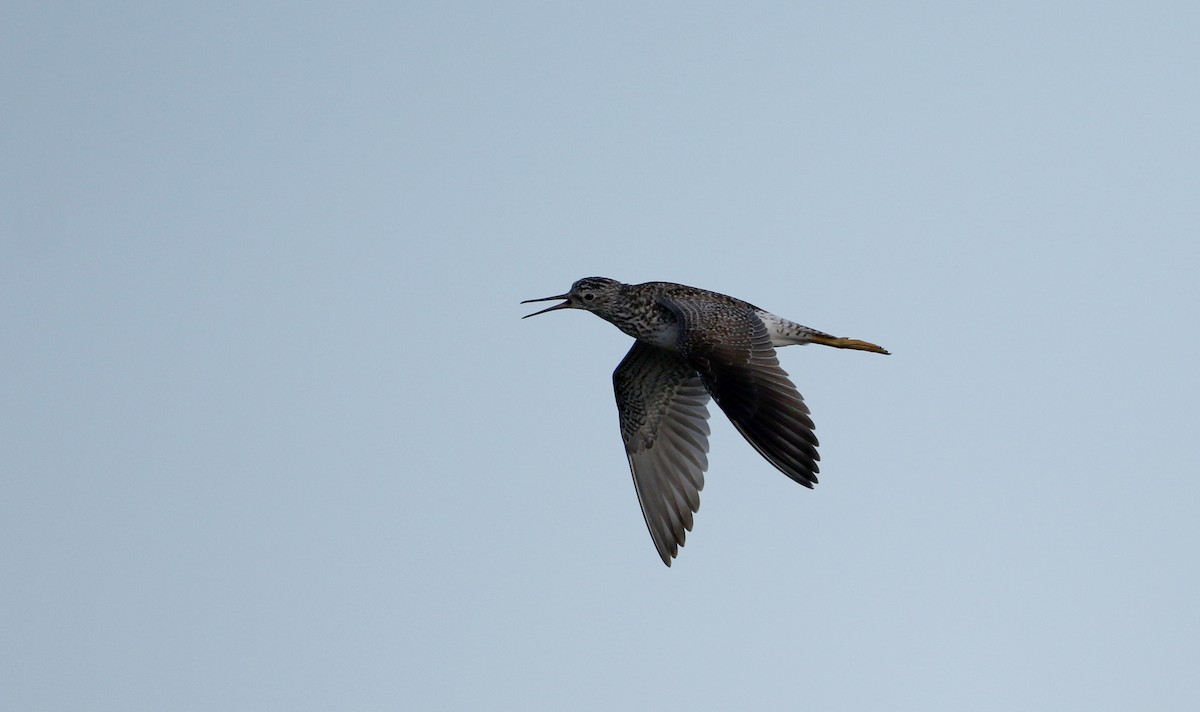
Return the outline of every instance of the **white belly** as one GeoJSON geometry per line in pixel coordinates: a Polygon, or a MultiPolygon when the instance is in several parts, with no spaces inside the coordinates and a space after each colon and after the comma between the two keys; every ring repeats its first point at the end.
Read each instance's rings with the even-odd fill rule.
{"type": "Polygon", "coordinates": [[[640,340],[658,347],[671,350],[678,350],[679,325],[674,321],[648,333],[643,333],[639,335],[629,334],[640,340]]]}

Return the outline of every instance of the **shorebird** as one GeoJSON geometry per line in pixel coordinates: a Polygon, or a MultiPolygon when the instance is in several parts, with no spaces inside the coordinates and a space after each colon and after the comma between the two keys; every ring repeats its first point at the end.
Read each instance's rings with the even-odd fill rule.
{"type": "Polygon", "coordinates": [[[834,336],[779,317],[742,300],[708,290],[667,282],[651,282],[633,285],[600,276],[576,280],[568,293],[521,302],[566,301],[521,318],[563,309],[581,309],[599,316],[636,340],[613,374],[620,429],[641,509],[655,547],[664,564],[670,566],[692,528],[707,465],[709,425],[707,405],[710,395],[748,442],[773,466],[808,489],[817,483],[819,452],[809,409],[777,359],[776,347],[808,343],[888,354],[886,349],[868,342],[834,336]]]}

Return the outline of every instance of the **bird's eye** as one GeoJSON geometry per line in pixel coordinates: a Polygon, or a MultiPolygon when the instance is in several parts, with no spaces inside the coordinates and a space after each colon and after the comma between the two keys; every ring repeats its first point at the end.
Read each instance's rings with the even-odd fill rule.
{"type": "Polygon", "coordinates": [[[585,301],[590,301],[594,300],[595,296],[594,294],[590,293],[586,293],[583,297],[585,301]]]}

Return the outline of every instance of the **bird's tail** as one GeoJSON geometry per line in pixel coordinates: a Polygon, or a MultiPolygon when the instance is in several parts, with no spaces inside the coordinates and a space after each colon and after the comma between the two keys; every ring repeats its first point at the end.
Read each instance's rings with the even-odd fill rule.
{"type": "Polygon", "coordinates": [[[777,347],[789,345],[813,343],[844,349],[860,350],[883,354],[890,354],[887,350],[875,344],[861,340],[838,337],[779,317],[769,313],[760,312],[760,316],[767,327],[772,339],[772,344],[777,347]]]}

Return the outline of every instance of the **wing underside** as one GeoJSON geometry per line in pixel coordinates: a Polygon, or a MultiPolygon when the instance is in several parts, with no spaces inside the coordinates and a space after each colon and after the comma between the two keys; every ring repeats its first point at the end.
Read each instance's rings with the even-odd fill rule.
{"type": "Polygon", "coordinates": [[[699,509],[699,494],[703,487],[707,460],[709,426],[707,404],[709,395],[698,373],[677,353],[640,342],[636,342],[616,370],[613,377],[622,435],[640,505],[648,528],[660,557],[669,566],[693,525],[693,514],[699,509]]]}

